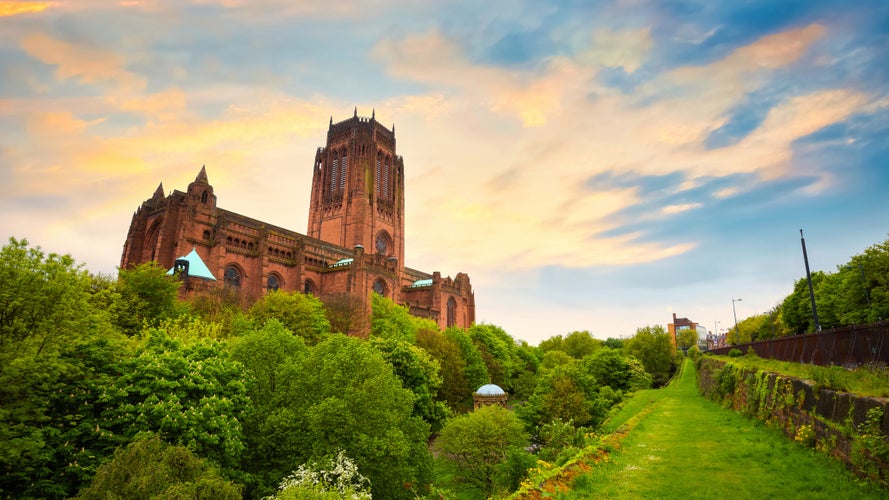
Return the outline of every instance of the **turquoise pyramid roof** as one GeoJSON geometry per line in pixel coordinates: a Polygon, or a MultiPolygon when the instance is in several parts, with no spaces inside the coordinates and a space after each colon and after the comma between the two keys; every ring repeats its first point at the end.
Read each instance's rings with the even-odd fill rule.
{"type": "MultiPolygon", "coordinates": [[[[179,258],[176,260],[185,260],[189,262],[188,273],[188,277],[196,277],[216,281],[216,279],[210,271],[209,269],[200,257],[195,248],[187,255],[179,258]]],[[[166,272],[168,275],[172,275],[175,267],[166,272]]]]}

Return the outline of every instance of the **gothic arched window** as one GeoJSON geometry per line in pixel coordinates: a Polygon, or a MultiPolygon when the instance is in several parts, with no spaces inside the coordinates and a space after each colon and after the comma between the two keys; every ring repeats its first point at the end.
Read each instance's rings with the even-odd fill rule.
{"type": "Polygon", "coordinates": [[[267,291],[275,291],[279,290],[280,286],[280,281],[278,277],[273,274],[269,274],[267,281],[267,291]]]}
{"type": "Polygon", "coordinates": [[[309,295],[314,294],[315,290],[315,287],[312,281],[307,279],[304,283],[304,293],[309,295]]]}
{"type": "Polygon", "coordinates": [[[389,255],[389,243],[390,243],[388,235],[384,232],[380,232],[377,236],[375,243],[376,254],[389,255]]]}
{"type": "Polygon", "coordinates": [[[378,294],[385,297],[387,288],[385,283],[382,279],[378,279],[373,286],[373,291],[378,294]]]}
{"type": "Polygon", "coordinates": [[[383,199],[390,199],[390,171],[391,167],[390,162],[390,157],[387,156],[383,168],[383,176],[382,180],[383,188],[383,199]]]}
{"type": "Polygon", "coordinates": [[[225,269],[224,276],[224,282],[225,286],[236,288],[240,287],[241,281],[241,275],[239,270],[234,266],[229,266],[225,269]]]}
{"type": "Polygon", "coordinates": [[[208,193],[207,191],[203,191],[201,195],[201,201],[202,203],[206,203],[208,199],[208,193]]]}
{"type": "Polygon", "coordinates": [[[375,191],[377,196],[380,196],[382,187],[381,185],[382,181],[382,152],[378,151],[376,160],[375,179],[375,191]]]}
{"type": "Polygon", "coordinates": [[[447,302],[447,324],[446,322],[447,327],[451,327],[456,325],[456,302],[454,298],[450,297],[447,302]]]}

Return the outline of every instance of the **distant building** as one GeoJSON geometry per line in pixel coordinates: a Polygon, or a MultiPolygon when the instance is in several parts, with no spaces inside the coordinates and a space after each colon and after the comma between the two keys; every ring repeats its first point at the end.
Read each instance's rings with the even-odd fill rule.
{"type": "Polygon", "coordinates": [[[134,213],[122,254],[120,267],[124,269],[153,260],[168,268],[187,268],[185,292],[222,285],[238,292],[248,303],[273,290],[298,291],[321,296],[349,294],[368,305],[371,290],[409,308],[410,314],[434,320],[440,327],[470,327],[475,321],[474,295],[468,274],[458,273],[452,278],[405,267],[404,234],[405,205],[404,160],[397,155],[394,128],[388,129],[371,117],[361,117],[355,116],[329,126],[326,145],[315,152],[307,235],[288,230],[220,208],[204,166],[185,192],[175,190],[166,196],[161,183],[152,197],[142,203],[134,213]]]}
{"type": "Polygon", "coordinates": [[[699,340],[702,333],[699,329],[699,324],[692,321],[687,318],[678,318],[674,312],[673,315],[673,322],[668,324],[668,331],[673,347],[677,348],[677,337],[678,333],[684,330],[696,330],[699,334],[699,340]]]}
{"type": "Polygon", "coordinates": [[[505,408],[507,406],[508,394],[501,388],[494,384],[487,384],[480,387],[477,391],[473,393],[474,409],[475,410],[485,406],[498,405],[505,408]]]}

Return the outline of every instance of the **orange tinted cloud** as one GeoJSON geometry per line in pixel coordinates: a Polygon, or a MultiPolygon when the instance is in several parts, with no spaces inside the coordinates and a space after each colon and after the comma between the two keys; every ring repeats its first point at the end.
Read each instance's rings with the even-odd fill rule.
{"type": "Polygon", "coordinates": [[[57,66],[56,76],[60,81],[77,77],[82,84],[99,84],[114,83],[121,90],[130,91],[143,89],[147,83],[143,78],[124,69],[125,61],[123,57],[116,53],[86,44],[79,44],[61,40],[42,34],[34,34],[24,38],[21,43],[22,48],[30,55],[44,63],[57,66]]]}
{"type": "Polygon", "coordinates": [[[54,5],[52,2],[31,2],[9,1],[0,1],[0,17],[5,17],[23,14],[41,12],[54,5]]]}

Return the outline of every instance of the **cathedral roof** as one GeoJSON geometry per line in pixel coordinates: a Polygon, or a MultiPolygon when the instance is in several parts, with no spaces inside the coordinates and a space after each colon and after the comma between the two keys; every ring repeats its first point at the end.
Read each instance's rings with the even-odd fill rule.
{"type": "Polygon", "coordinates": [[[415,288],[426,287],[433,285],[433,281],[430,277],[429,279],[421,279],[417,280],[412,283],[411,288],[415,288]]]}
{"type": "MultiPolygon", "coordinates": [[[[195,248],[187,255],[179,258],[176,260],[184,260],[189,263],[188,270],[188,276],[201,278],[216,281],[216,279],[210,271],[197,252],[195,248]]],[[[166,272],[169,275],[173,275],[175,267],[166,272]]]]}

